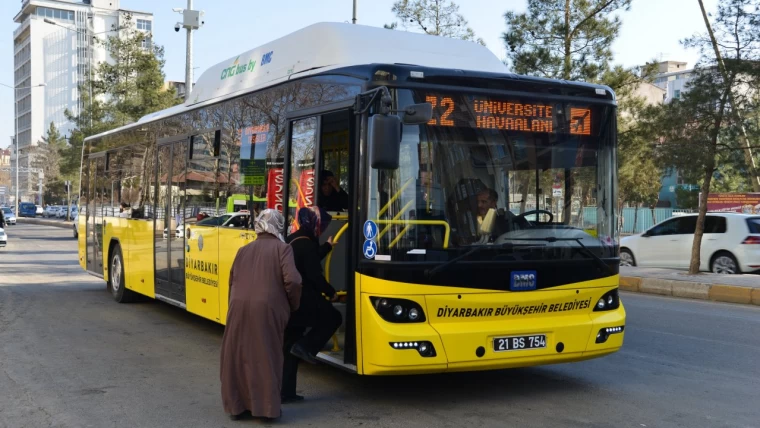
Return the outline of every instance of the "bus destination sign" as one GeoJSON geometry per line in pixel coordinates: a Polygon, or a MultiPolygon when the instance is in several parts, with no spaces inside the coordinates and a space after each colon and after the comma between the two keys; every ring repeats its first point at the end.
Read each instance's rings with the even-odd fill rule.
{"type": "Polygon", "coordinates": [[[563,114],[561,104],[515,101],[503,101],[480,97],[428,95],[424,99],[433,105],[433,118],[428,122],[430,126],[463,127],[551,134],[561,132],[577,135],[591,135],[591,126],[592,120],[590,107],[568,107],[569,115],[563,114]]]}

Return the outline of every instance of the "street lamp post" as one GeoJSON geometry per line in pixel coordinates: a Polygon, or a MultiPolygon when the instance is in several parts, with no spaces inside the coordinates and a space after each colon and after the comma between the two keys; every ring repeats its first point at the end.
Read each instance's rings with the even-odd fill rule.
{"type": "Polygon", "coordinates": [[[16,155],[15,194],[15,199],[14,203],[15,209],[15,215],[20,215],[18,210],[19,208],[19,179],[20,159],[19,161],[20,153],[19,141],[18,102],[18,90],[27,89],[31,90],[31,89],[39,87],[46,87],[45,83],[42,84],[24,87],[14,87],[0,83],[0,85],[9,88],[14,89],[14,103],[15,125],[15,135],[14,142],[16,155]]]}

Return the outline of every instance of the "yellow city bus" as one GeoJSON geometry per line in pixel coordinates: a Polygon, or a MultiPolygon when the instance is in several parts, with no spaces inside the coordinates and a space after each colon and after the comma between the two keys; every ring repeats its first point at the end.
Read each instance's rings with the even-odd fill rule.
{"type": "Polygon", "coordinates": [[[79,222],[79,260],[85,270],[104,279],[116,302],[130,302],[141,296],[157,299],[224,325],[227,311],[229,270],[239,248],[256,239],[250,219],[265,207],[281,210],[286,217],[285,235],[298,228],[292,219],[298,207],[320,205],[329,191],[321,182],[328,170],[345,193],[345,203],[327,208],[331,217],[323,240],[334,235],[335,247],[325,262],[325,275],[343,297],[335,304],[345,317],[341,329],[318,356],[321,361],[363,375],[408,374],[496,369],[579,361],[615,353],[622,346],[626,315],[618,295],[619,251],[616,230],[616,100],[608,87],[512,75],[487,48],[465,41],[354,25],[325,23],[311,26],[216,65],[201,76],[186,103],[146,116],[135,123],[85,139],[79,222]]]}

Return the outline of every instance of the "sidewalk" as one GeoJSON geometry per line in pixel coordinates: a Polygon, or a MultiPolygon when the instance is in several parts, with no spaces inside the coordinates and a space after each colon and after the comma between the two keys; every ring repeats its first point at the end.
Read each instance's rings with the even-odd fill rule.
{"type": "Polygon", "coordinates": [[[620,267],[620,289],[626,291],[724,302],[760,305],[760,275],[723,275],[708,273],[703,273],[696,275],[690,275],[685,271],[670,269],[627,267],[620,267]]]}
{"type": "Polygon", "coordinates": [[[50,219],[39,218],[19,217],[17,219],[17,223],[22,224],[22,223],[31,224],[35,224],[56,227],[65,228],[69,229],[73,228],[73,221],[58,220],[50,219]]]}

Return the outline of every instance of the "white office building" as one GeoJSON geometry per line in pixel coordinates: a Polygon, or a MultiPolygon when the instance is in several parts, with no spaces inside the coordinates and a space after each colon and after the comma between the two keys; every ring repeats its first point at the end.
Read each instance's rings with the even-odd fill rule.
{"type": "MultiPolygon", "coordinates": [[[[51,122],[59,129],[62,135],[69,135],[73,125],[66,120],[64,113],[67,109],[76,114],[80,109],[79,85],[85,83],[91,67],[111,59],[102,44],[93,43],[93,36],[102,39],[118,33],[110,31],[123,26],[125,16],[131,15],[133,25],[147,33],[152,32],[153,18],[151,13],[121,9],[119,0],[22,0],[20,10],[13,19],[19,24],[13,34],[14,48],[15,118],[17,125],[20,168],[30,166],[29,148],[35,146],[44,137],[51,122]],[[36,87],[44,83],[45,87],[36,87]]],[[[20,201],[35,201],[39,197],[37,189],[37,173],[19,173],[20,201]]],[[[152,43],[147,37],[144,45],[148,46],[152,43]]],[[[17,185],[13,173],[13,186],[17,185]]],[[[12,161],[15,167],[15,152],[12,161]]]]}

